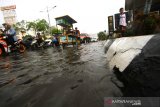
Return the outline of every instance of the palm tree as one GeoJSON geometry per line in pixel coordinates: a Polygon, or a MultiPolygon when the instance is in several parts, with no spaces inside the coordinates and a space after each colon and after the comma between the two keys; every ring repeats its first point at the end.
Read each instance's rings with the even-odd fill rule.
{"type": "Polygon", "coordinates": [[[34,20],[33,22],[27,22],[27,30],[33,29],[35,32],[36,35],[37,28],[37,24],[34,20]]]}
{"type": "Polygon", "coordinates": [[[61,30],[54,26],[52,26],[51,29],[51,34],[54,35],[52,34],[57,34],[62,33],[62,30],[61,30]]]}
{"type": "Polygon", "coordinates": [[[42,31],[44,33],[49,29],[49,25],[45,19],[41,19],[43,20],[37,20],[36,26],[38,31],[42,31]]]}
{"type": "Polygon", "coordinates": [[[49,25],[45,19],[41,19],[43,20],[37,20],[32,22],[28,22],[27,25],[27,30],[33,29],[35,32],[36,33],[38,31],[42,31],[44,33],[48,30],[49,26],[49,25]]]}

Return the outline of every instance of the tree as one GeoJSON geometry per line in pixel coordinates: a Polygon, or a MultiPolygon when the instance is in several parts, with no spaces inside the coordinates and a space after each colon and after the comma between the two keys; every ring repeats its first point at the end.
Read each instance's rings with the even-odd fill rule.
{"type": "Polygon", "coordinates": [[[51,32],[52,36],[53,34],[62,33],[62,30],[58,29],[58,28],[54,26],[52,27],[51,28],[51,32]]]}
{"type": "Polygon", "coordinates": [[[45,19],[41,19],[43,20],[38,20],[30,22],[27,23],[27,30],[33,29],[35,32],[36,34],[37,31],[45,33],[48,29],[49,27],[49,25],[45,19]]]}
{"type": "Polygon", "coordinates": [[[98,40],[106,40],[107,38],[107,34],[104,32],[99,32],[98,35],[98,40]]]}
{"type": "Polygon", "coordinates": [[[21,20],[23,21],[17,22],[17,23],[13,25],[13,28],[17,31],[15,32],[26,31],[26,27],[27,23],[25,20],[21,20]]]}
{"type": "Polygon", "coordinates": [[[37,30],[37,25],[35,21],[31,22],[27,22],[27,30],[33,29],[35,32],[36,34],[37,30]]]}
{"type": "Polygon", "coordinates": [[[43,33],[49,29],[49,25],[45,19],[41,19],[43,20],[37,20],[36,23],[37,21],[36,25],[37,31],[42,31],[43,33]]]}

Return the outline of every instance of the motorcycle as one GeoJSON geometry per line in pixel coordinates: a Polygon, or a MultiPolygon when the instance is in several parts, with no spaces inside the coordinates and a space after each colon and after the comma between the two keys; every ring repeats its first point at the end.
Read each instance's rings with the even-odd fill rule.
{"type": "Polygon", "coordinates": [[[0,56],[10,53],[15,52],[24,53],[26,49],[25,45],[23,44],[22,40],[19,39],[18,41],[14,43],[15,46],[14,47],[8,44],[7,40],[7,36],[1,36],[0,39],[0,56]]]}
{"type": "Polygon", "coordinates": [[[44,43],[45,47],[48,47],[53,45],[52,40],[50,39],[46,39],[45,41],[44,39],[44,43]]]}
{"type": "Polygon", "coordinates": [[[44,46],[45,42],[43,41],[42,40],[39,44],[38,41],[38,39],[34,39],[31,44],[31,49],[35,50],[34,49],[44,48],[44,46]]]}
{"type": "Polygon", "coordinates": [[[25,44],[26,49],[30,49],[32,41],[33,41],[33,37],[29,35],[27,35],[21,39],[23,39],[24,46],[25,44]]]}

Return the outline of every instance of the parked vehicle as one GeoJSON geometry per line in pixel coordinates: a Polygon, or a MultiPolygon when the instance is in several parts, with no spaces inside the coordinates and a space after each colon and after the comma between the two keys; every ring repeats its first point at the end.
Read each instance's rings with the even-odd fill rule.
{"type": "Polygon", "coordinates": [[[1,36],[0,39],[0,56],[5,55],[3,54],[7,54],[13,52],[17,52],[21,53],[25,52],[26,48],[23,42],[21,42],[23,41],[19,39],[16,43],[15,41],[15,46],[14,47],[8,44],[7,40],[7,36],[1,36]]]}
{"type": "Polygon", "coordinates": [[[91,42],[97,42],[99,40],[96,38],[91,38],[91,42]]]}
{"type": "Polygon", "coordinates": [[[63,30],[62,34],[57,37],[58,39],[59,46],[60,45],[64,47],[69,45],[73,45],[74,47],[74,45],[79,46],[80,44],[80,38],[76,36],[73,28],[73,24],[77,23],[77,21],[76,21],[68,15],[64,15],[66,16],[63,16],[55,18],[56,22],[56,24],[62,27],[63,29],[63,30]]]}
{"type": "Polygon", "coordinates": [[[31,46],[31,44],[34,39],[31,35],[25,35],[27,36],[23,37],[23,42],[25,45],[28,50],[31,46]]]}
{"type": "Polygon", "coordinates": [[[47,47],[52,46],[53,45],[52,40],[53,39],[48,39],[44,40],[44,46],[47,47]]]}

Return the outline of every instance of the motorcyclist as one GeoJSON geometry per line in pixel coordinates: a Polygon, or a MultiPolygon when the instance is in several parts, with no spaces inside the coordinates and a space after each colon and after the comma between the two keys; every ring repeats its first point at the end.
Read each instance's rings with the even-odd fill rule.
{"type": "Polygon", "coordinates": [[[79,40],[80,42],[80,32],[76,26],[74,31],[76,38],[76,45],[79,46],[78,43],[79,40]]]}
{"type": "Polygon", "coordinates": [[[9,41],[7,41],[9,45],[11,45],[13,47],[16,45],[14,44],[17,40],[16,35],[16,31],[12,28],[10,24],[6,23],[1,24],[4,26],[5,30],[4,29],[4,34],[9,38],[7,40],[9,41]]]}
{"type": "Polygon", "coordinates": [[[37,33],[37,37],[36,35],[38,45],[40,46],[40,45],[43,41],[42,37],[40,33],[37,33]]]}
{"type": "Polygon", "coordinates": [[[52,40],[54,47],[58,47],[59,45],[59,43],[58,36],[54,36],[53,38],[53,42],[52,40]]]}
{"type": "Polygon", "coordinates": [[[4,32],[3,29],[0,29],[0,37],[3,36],[4,36],[4,32]]]}

